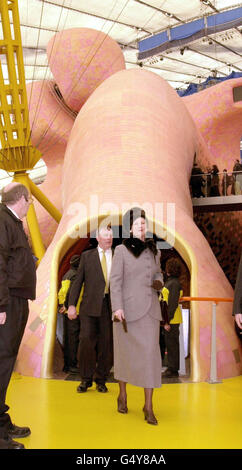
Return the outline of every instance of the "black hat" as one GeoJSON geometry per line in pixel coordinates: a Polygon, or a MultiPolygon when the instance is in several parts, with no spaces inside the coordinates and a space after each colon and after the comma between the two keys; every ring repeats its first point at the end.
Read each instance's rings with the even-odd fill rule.
{"type": "Polygon", "coordinates": [[[146,221],[147,222],[148,222],[146,218],[145,211],[142,209],[138,207],[133,207],[124,214],[123,219],[123,235],[124,237],[128,237],[130,236],[130,232],[132,228],[132,226],[135,220],[140,217],[144,218],[146,221]]]}

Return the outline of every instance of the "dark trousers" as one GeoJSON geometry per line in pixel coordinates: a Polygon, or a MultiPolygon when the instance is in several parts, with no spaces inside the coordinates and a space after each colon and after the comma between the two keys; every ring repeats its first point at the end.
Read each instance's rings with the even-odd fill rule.
{"type": "Polygon", "coordinates": [[[24,332],[28,317],[29,309],[27,300],[19,297],[10,297],[10,301],[6,312],[7,316],[5,324],[0,325],[0,438],[6,437],[6,430],[11,423],[11,419],[7,412],[10,408],[5,404],[7,390],[14,367],[20,345],[24,332]]]}
{"type": "Polygon", "coordinates": [[[170,331],[165,331],[165,342],[167,351],[168,369],[172,370],[174,372],[178,372],[179,368],[180,357],[179,350],[179,324],[170,324],[170,331]]]}
{"type": "Polygon", "coordinates": [[[166,345],[165,342],[165,330],[163,326],[161,326],[160,329],[160,340],[159,340],[161,355],[163,361],[165,358],[166,345]]]}
{"type": "Polygon", "coordinates": [[[204,197],[204,195],[202,191],[202,186],[192,186],[192,196],[195,197],[204,197]]]}
{"type": "Polygon", "coordinates": [[[79,342],[80,328],[80,319],[78,315],[76,319],[70,320],[67,315],[64,315],[64,367],[68,369],[70,367],[77,367],[77,354],[79,342]]]}
{"type": "Polygon", "coordinates": [[[80,321],[81,325],[80,326],[80,373],[82,380],[92,382],[93,378],[98,384],[105,384],[111,368],[113,364],[113,352],[112,329],[111,315],[108,298],[106,296],[103,301],[101,316],[97,317],[89,316],[81,316],[80,321]]]}

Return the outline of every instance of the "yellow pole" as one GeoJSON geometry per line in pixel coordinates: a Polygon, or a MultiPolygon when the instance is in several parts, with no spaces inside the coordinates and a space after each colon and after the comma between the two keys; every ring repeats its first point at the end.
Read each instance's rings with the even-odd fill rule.
{"type": "MultiPolygon", "coordinates": [[[[1,150],[0,155],[0,168],[10,172],[14,172],[13,180],[25,185],[30,193],[34,195],[36,198],[58,223],[61,218],[61,214],[54,206],[34,184],[30,179],[26,171],[32,169],[41,157],[40,151],[36,148],[32,146],[27,95],[25,80],[25,75],[22,51],[22,45],[18,5],[18,0],[0,0],[0,15],[2,30],[0,41],[0,115],[0,146],[1,150]],[[2,63],[6,65],[7,77],[3,75],[2,63]]],[[[28,209],[27,222],[32,243],[32,248],[35,255],[40,262],[45,253],[45,249],[40,231],[34,206],[32,203],[28,209]]]]}
{"type": "Polygon", "coordinates": [[[34,196],[47,211],[56,221],[58,224],[60,221],[62,216],[61,212],[57,209],[43,193],[33,182],[29,177],[29,185],[31,192],[34,196]]]}
{"type": "MultiPolygon", "coordinates": [[[[45,253],[45,249],[39,227],[35,210],[33,204],[31,204],[28,211],[27,218],[27,224],[29,229],[32,245],[32,247],[34,254],[38,259],[38,265],[45,253]]],[[[31,195],[30,183],[29,185],[30,180],[28,175],[24,170],[20,172],[15,172],[13,180],[26,186],[31,195]]]]}

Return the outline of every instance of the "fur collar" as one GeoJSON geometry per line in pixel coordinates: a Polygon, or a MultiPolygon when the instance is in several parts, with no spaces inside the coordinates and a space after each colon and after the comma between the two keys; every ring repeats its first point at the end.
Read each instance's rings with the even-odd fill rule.
{"type": "Polygon", "coordinates": [[[143,242],[143,241],[138,238],[132,237],[131,237],[124,240],[123,239],[123,243],[128,250],[129,250],[137,259],[145,249],[148,248],[153,252],[154,256],[157,254],[157,249],[155,243],[153,239],[148,239],[143,242]]]}

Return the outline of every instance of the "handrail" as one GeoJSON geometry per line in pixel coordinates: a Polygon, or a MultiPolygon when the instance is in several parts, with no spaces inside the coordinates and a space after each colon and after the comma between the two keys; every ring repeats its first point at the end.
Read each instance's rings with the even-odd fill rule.
{"type": "MultiPolygon", "coordinates": [[[[231,170],[233,171],[221,172],[215,173],[215,175],[225,175],[225,174],[229,176],[235,175],[237,174],[241,174],[242,172],[242,170],[231,170]]],[[[214,176],[214,174],[210,172],[201,172],[203,173],[199,173],[191,174],[192,177],[203,176],[203,177],[210,176],[214,176]]]]}
{"type": "Polygon", "coordinates": [[[190,178],[190,182],[191,186],[196,182],[196,178],[199,178],[200,188],[200,192],[199,196],[196,196],[196,194],[192,189],[192,197],[197,197],[203,196],[206,197],[220,196],[241,195],[241,188],[240,175],[242,175],[242,166],[241,169],[236,170],[232,170],[231,172],[224,171],[215,173],[209,172],[204,172],[195,174],[191,173],[190,178]],[[217,181],[220,188],[219,194],[212,194],[208,193],[208,189],[210,189],[212,181],[216,175],[218,179],[217,181]],[[228,194],[227,191],[231,185],[231,194],[228,194]],[[237,189],[236,190],[235,185],[238,185],[237,189]],[[204,191],[201,190],[204,189],[204,191]]]}
{"type": "Polygon", "coordinates": [[[223,302],[233,302],[233,298],[226,298],[208,297],[181,297],[180,300],[180,302],[191,301],[211,301],[216,303],[223,302]]]}

